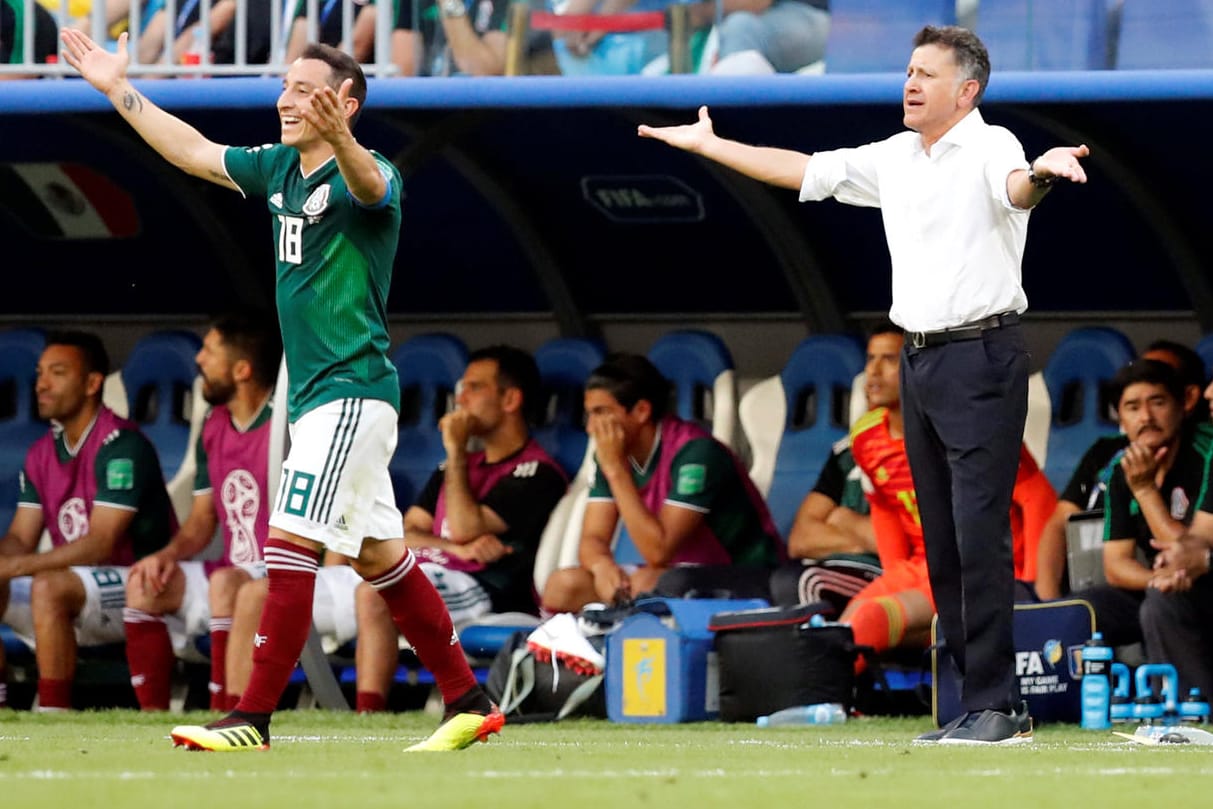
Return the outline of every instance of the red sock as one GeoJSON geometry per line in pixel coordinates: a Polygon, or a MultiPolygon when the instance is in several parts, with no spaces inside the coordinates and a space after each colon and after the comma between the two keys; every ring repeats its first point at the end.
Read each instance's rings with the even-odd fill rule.
{"type": "Polygon", "coordinates": [[[210,636],[210,651],[211,671],[208,689],[210,696],[210,708],[214,711],[222,711],[227,709],[226,678],[225,660],[227,643],[233,618],[229,617],[212,617],[209,622],[210,636]]]}
{"type": "Polygon", "coordinates": [[[268,714],[274,711],[297,663],[311,628],[313,595],[319,554],[287,541],[271,538],[265,543],[264,554],[268,575],[268,593],[257,632],[254,638],[253,667],[249,683],[236,708],[243,712],[268,714]]]}
{"type": "Polygon", "coordinates": [[[358,691],[356,695],[356,713],[367,713],[382,712],[386,710],[386,699],[384,695],[374,692],[362,691],[358,691]]]}
{"type": "Polygon", "coordinates": [[[70,680],[63,680],[40,678],[38,684],[39,707],[43,710],[71,710],[71,690],[72,684],[70,680]]]}
{"type": "MultiPolygon", "coordinates": [[[[896,598],[884,596],[861,600],[849,617],[856,645],[873,647],[878,654],[900,644],[906,634],[906,616],[904,607],[896,598]]],[[[865,659],[861,656],[856,658],[855,673],[861,673],[866,667],[865,659]]],[[[851,606],[855,606],[857,602],[853,601],[851,606]]]]}
{"type": "Polygon", "coordinates": [[[164,617],[128,607],[123,610],[126,640],[126,655],[130,672],[130,679],[140,706],[145,711],[168,710],[170,706],[171,684],[174,656],[170,637],[164,617]]]}
{"type": "Polygon", "coordinates": [[[446,703],[452,703],[477,685],[456,634],[447,608],[436,590],[418,566],[411,551],[407,551],[401,560],[389,570],[370,582],[386,601],[395,624],[409,642],[423,665],[431,671],[446,703]]]}

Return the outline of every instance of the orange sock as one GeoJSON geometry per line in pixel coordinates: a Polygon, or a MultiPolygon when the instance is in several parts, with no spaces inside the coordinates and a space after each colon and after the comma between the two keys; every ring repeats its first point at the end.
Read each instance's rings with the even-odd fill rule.
{"type": "MultiPolygon", "coordinates": [[[[851,603],[853,611],[849,619],[856,645],[873,647],[878,654],[900,644],[906,633],[906,615],[904,607],[898,599],[886,595],[851,603]]],[[[862,672],[865,667],[865,660],[860,656],[856,661],[856,674],[862,672]]]]}

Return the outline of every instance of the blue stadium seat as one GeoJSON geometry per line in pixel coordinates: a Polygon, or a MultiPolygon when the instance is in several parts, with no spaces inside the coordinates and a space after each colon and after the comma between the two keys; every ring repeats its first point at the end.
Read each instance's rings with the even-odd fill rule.
{"type": "Polygon", "coordinates": [[[1061,492],[1083,454],[1098,437],[1119,432],[1119,426],[1112,411],[1115,405],[1107,400],[1105,386],[1119,369],[1135,358],[1134,346],[1122,332],[1109,327],[1085,327],[1072,330],[1061,339],[1046,362],[1043,373],[1052,408],[1044,472],[1054,487],[1061,492]]]}
{"type": "Polygon", "coordinates": [[[47,432],[47,424],[38,418],[35,392],[36,368],[45,344],[45,334],[39,329],[10,329],[0,333],[0,531],[7,530],[15,510],[19,487],[19,475],[22,469],[26,452],[33,442],[47,432]]]}
{"type": "Polygon", "coordinates": [[[583,422],[584,406],[584,385],[591,372],[605,360],[605,350],[598,341],[580,338],[553,338],[542,345],[533,353],[540,373],[545,405],[543,409],[541,422],[533,430],[534,437],[554,459],[558,461],[570,477],[575,475],[584,460],[588,438],[583,422]]]}
{"type": "Polygon", "coordinates": [[[830,0],[830,27],[826,50],[826,70],[831,73],[904,72],[911,52],[913,36],[926,24],[942,25],[956,23],[955,0],[830,0]]]}
{"type": "Polygon", "coordinates": [[[710,332],[698,330],[678,330],[666,334],[653,343],[648,352],[648,357],[663,375],[673,383],[676,413],[682,418],[696,422],[710,430],[715,438],[732,448],[735,444],[737,398],[734,360],[728,348],[720,337],[710,332]]]}
{"type": "Polygon", "coordinates": [[[807,338],[796,347],[780,374],[757,383],[742,397],[739,409],[741,425],[752,452],[751,476],[759,490],[763,492],[780,535],[786,539],[797,509],[814,485],[833,444],[847,434],[849,425],[849,401],[854,377],[864,369],[865,350],[858,340],[845,335],[816,335],[807,338]]]}
{"type": "Polygon", "coordinates": [[[192,409],[191,394],[197,372],[196,357],[203,341],[195,334],[181,330],[161,330],[149,334],[138,341],[121,368],[120,375],[127,397],[128,417],[136,422],[157,451],[165,480],[172,480],[189,451],[188,443],[192,409]]]}
{"type": "Polygon", "coordinates": [[[1108,68],[1109,0],[981,0],[978,6],[975,30],[987,47],[994,73],[1005,70],[1087,70],[1108,68]]]}
{"type": "Polygon", "coordinates": [[[1213,376],[1213,332],[1202,337],[1195,347],[1197,352],[1204,362],[1205,370],[1205,377],[1206,381],[1210,380],[1213,376]]]}
{"type": "Polygon", "coordinates": [[[1118,69],[1152,69],[1209,68],[1213,66],[1213,0],[1168,0],[1164,2],[1149,2],[1145,0],[1127,0],[1121,9],[1116,65],[1118,69]]]}
{"type": "Polygon", "coordinates": [[[397,503],[403,510],[410,506],[445,455],[438,424],[439,420],[452,407],[454,392],[467,364],[468,351],[463,341],[454,335],[442,333],[430,333],[415,336],[401,344],[393,353],[392,360],[398,372],[401,389],[401,410],[397,447],[389,468],[397,503]]]}

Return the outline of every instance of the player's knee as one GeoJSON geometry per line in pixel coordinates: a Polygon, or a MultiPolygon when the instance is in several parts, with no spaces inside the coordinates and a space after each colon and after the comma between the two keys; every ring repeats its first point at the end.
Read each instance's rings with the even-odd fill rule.
{"type": "Polygon", "coordinates": [[[78,577],[71,570],[61,569],[39,572],[32,577],[30,593],[31,607],[35,614],[51,612],[66,612],[74,615],[82,608],[85,596],[83,586],[78,577]]]}
{"type": "Polygon", "coordinates": [[[545,584],[541,600],[545,610],[552,612],[566,612],[580,609],[588,586],[592,589],[592,579],[584,568],[564,568],[552,572],[545,584]]]}

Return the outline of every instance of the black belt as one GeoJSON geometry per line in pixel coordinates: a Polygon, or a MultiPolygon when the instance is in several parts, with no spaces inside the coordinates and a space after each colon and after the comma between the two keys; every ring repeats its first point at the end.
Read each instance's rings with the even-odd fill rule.
{"type": "Polygon", "coordinates": [[[984,319],[953,328],[935,331],[917,332],[908,332],[906,336],[914,349],[940,345],[951,342],[977,339],[981,338],[984,332],[1006,326],[1019,324],[1020,320],[1018,313],[1008,312],[990,316],[984,319]]]}

